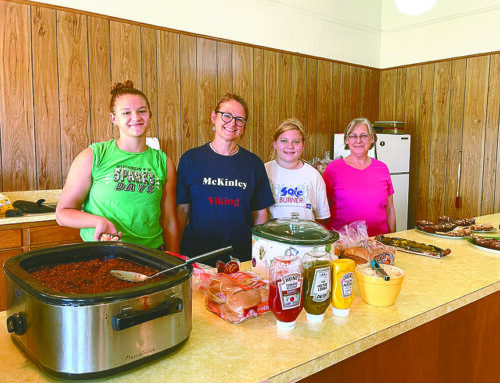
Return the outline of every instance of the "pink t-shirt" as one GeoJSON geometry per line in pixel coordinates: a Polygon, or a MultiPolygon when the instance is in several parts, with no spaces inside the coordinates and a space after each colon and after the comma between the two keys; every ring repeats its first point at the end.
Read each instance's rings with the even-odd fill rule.
{"type": "Polygon", "coordinates": [[[393,195],[394,191],[388,167],[382,162],[372,158],[371,163],[367,168],[360,170],[348,165],[342,157],[329,163],[323,175],[325,181],[331,216],[327,223],[327,227],[334,230],[356,221],[364,220],[367,225],[369,236],[388,233],[386,208],[388,196],[393,195]]]}

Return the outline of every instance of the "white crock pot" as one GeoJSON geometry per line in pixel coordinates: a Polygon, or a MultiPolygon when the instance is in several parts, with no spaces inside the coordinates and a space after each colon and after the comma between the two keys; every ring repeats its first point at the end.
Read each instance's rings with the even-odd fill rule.
{"type": "Polygon", "coordinates": [[[338,233],[329,230],[312,220],[299,219],[298,213],[292,213],[292,218],[281,218],[272,219],[263,224],[252,227],[252,271],[267,279],[268,277],[268,270],[274,258],[286,254],[298,255],[301,260],[305,253],[312,251],[322,251],[333,252],[333,243],[339,239],[338,233]]]}

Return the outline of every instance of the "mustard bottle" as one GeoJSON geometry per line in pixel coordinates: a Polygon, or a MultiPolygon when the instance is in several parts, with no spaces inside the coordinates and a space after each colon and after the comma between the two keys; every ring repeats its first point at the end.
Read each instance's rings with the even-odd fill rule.
{"type": "Polygon", "coordinates": [[[333,269],[332,276],[332,297],[331,301],[332,307],[332,313],[337,316],[348,316],[353,299],[354,272],[356,265],[354,261],[350,259],[337,259],[332,262],[333,269]]]}

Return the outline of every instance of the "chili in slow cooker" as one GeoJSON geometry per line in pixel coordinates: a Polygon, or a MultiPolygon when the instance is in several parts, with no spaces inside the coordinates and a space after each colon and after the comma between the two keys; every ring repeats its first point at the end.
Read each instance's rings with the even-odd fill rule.
{"type": "Polygon", "coordinates": [[[158,272],[152,268],[121,258],[98,258],[90,260],[54,265],[44,266],[38,269],[29,272],[38,282],[55,291],[68,294],[92,294],[108,292],[141,285],[167,278],[163,274],[152,279],[141,282],[130,282],[119,279],[113,276],[110,271],[114,269],[141,273],[150,276],[158,272]]]}

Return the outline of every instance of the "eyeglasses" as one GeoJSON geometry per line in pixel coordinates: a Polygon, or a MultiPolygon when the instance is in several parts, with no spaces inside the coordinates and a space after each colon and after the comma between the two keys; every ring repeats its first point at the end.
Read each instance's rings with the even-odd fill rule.
{"type": "Polygon", "coordinates": [[[216,113],[220,113],[221,115],[222,121],[226,123],[230,123],[233,119],[235,120],[235,124],[239,127],[242,127],[246,125],[247,121],[245,118],[241,117],[235,117],[230,113],[229,112],[215,111],[216,113]]]}
{"type": "Polygon", "coordinates": [[[372,135],[364,134],[357,135],[355,134],[351,134],[347,136],[347,140],[351,141],[355,141],[359,138],[361,141],[366,142],[371,136],[372,135]]]}

